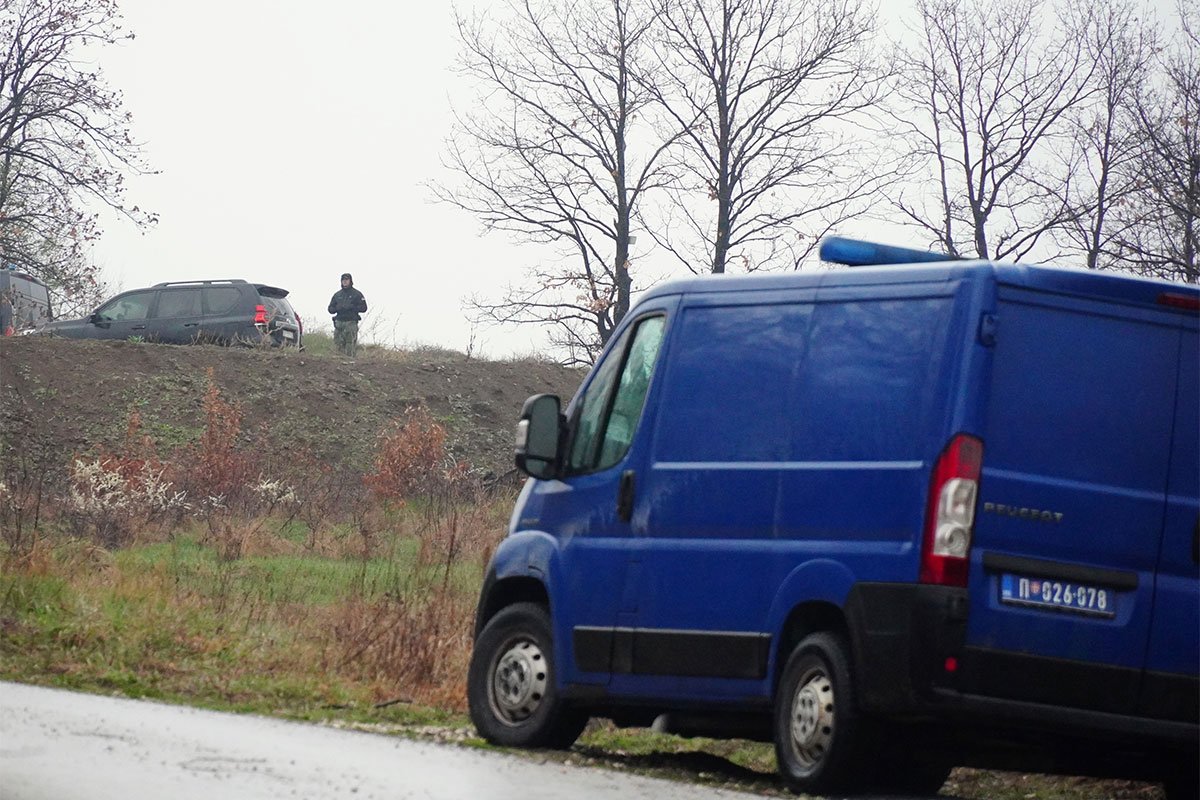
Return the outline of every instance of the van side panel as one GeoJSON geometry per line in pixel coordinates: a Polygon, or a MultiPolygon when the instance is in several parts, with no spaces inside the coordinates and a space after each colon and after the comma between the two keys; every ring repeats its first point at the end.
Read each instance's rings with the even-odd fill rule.
{"type": "MultiPolygon", "coordinates": [[[[701,302],[682,307],[666,372],[646,490],[647,510],[641,556],[643,581],[639,599],[638,627],[661,630],[697,630],[763,633],[766,612],[776,589],[794,565],[775,538],[780,480],[789,463],[792,390],[813,308],[812,304],[765,304],[708,306],[701,302]]],[[[713,649],[721,646],[714,636],[713,649]]]]}
{"type": "Polygon", "coordinates": [[[1167,493],[1168,497],[1158,570],[1147,660],[1139,712],[1152,717],[1197,722],[1200,707],[1197,672],[1200,668],[1200,651],[1197,634],[1200,629],[1200,551],[1200,498],[1200,366],[1200,340],[1194,323],[1180,332],[1179,376],[1167,493]]]}
{"type": "Polygon", "coordinates": [[[611,684],[631,693],[696,697],[702,686],[708,696],[746,697],[750,680],[760,681],[754,691],[770,696],[766,648],[791,609],[780,607],[781,589],[797,593],[795,601],[822,600],[841,607],[854,581],[913,581],[928,478],[926,465],[939,449],[930,440],[943,426],[950,374],[948,350],[957,358],[961,345],[948,346],[955,301],[953,283],[859,288],[854,302],[813,302],[813,298],[726,294],[718,299],[690,296],[681,303],[654,423],[654,439],[648,474],[639,489],[647,500],[644,526],[635,517],[640,581],[631,673],[641,678],[611,684]],[[691,654],[684,671],[669,655],[683,637],[691,654]],[[836,570],[803,567],[818,561],[838,564],[836,570]],[[747,656],[734,662],[722,655],[733,648],[747,656]],[[802,586],[788,576],[807,575],[802,586]]]}
{"type": "Polygon", "coordinates": [[[778,536],[785,540],[822,541],[835,553],[855,542],[872,542],[871,550],[893,556],[865,560],[854,569],[857,580],[912,580],[916,577],[917,546],[922,528],[928,464],[940,448],[942,422],[954,390],[944,384],[952,357],[947,351],[953,302],[951,297],[913,297],[819,304],[804,364],[796,382],[792,419],[792,468],[782,477],[778,536]]]}
{"type": "Polygon", "coordinates": [[[1133,712],[1149,634],[1155,570],[1159,552],[1176,390],[1178,332],[1166,314],[1003,286],[999,290],[999,325],[984,439],[984,463],[969,580],[970,613],[960,687],[968,692],[1124,713],[1133,712]],[[1032,607],[1001,601],[1003,575],[1029,577],[1030,585],[1101,590],[1104,602],[1086,612],[1032,607]]]}

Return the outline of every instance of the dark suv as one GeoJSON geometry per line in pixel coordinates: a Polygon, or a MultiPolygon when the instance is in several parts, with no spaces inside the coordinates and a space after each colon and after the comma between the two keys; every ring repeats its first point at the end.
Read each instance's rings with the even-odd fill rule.
{"type": "Polygon", "coordinates": [[[39,333],[74,338],[101,339],[126,339],[135,338],[164,343],[187,344],[207,342],[226,344],[269,344],[279,346],[302,346],[302,322],[287,299],[287,290],[237,279],[203,281],[159,283],[152,287],[124,292],[101,306],[86,319],[54,322],[43,327],[39,333]]]}

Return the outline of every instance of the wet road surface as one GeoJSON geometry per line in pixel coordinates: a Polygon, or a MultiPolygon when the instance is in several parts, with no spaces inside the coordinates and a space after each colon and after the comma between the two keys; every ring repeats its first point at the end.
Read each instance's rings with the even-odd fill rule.
{"type": "Polygon", "coordinates": [[[284,721],[0,682],[0,800],[190,800],[280,798],[379,800],[528,800],[572,798],[591,800],[735,800],[749,795],[584,767],[539,763],[510,755],[284,721]]]}

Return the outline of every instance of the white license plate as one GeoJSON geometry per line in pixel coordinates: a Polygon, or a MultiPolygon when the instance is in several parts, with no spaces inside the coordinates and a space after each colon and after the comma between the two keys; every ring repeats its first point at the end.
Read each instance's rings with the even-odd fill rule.
{"type": "Polygon", "coordinates": [[[1112,589],[1081,583],[1003,573],[1000,582],[1000,601],[1007,604],[1041,608],[1101,617],[1112,618],[1116,613],[1116,592],[1112,589]]]}
{"type": "Polygon", "coordinates": [[[287,339],[295,339],[295,333],[292,331],[284,329],[282,332],[283,337],[287,339]]]}

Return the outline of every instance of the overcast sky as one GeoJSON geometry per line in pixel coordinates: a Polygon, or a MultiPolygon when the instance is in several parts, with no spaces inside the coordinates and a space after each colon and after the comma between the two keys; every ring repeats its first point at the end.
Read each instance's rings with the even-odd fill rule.
{"type": "MultiPolygon", "coordinates": [[[[448,3],[314,2],[307,0],[209,0],[202,4],[141,0],[121,0],[121,10],[136,40],[104,52],[101,63],[111,84],[122,91],[149,160],[160,174],[131,181],[129,200],[160,215],[160,223],[144,235],[127,224],[110,221],[94,256],[113,288],[127,289],[159,281],[236,277],[283,286],[305,320],[327,326],[325,308],[342,272],[350,271],[369,302],[376,337],[388,343],[433,343],[464,350],[472,333],[462,311],[461,298],[472,290],[497,293],[506,281],[519,279],[524,253],[500,237],[480,238],[478,224],[463,212],[430,203],[422,182],[439,176],[438,152],[449,127],[454,78],[450,69],[456,50],[451,8],[448,3]]],[[[492,356],[541,348],[544,336],[532,331],[480,330],[476,345],[492,356]]]]}
{"type": "MultiPolygon", "coordinates": [[[[367,337],[389,344],[436,344],[465,351],[473,338],[461,301],[470,291],[495,296],[544,250],[516,246],[501,235],[482,237],[476,219],[459,210],[432,203],[422,182],[443,177],[438,156],[451,124],[451,102],[469,103],[470,92],[450,70],[458,49],[450,4],[444,0],[396,3],[379,0],[208,0],[200,4],[161,0],[120,0],[126,26],[137,39],[104,52],[100,62],[112,85],[122,91],[150,164],[161,173],[131,180],[128,200],[161,216],[159,224],[144,235],[127,223],[109,220],[94,257],[114,292],[160,281],[234,277],[283,286],[307,323],[327,327],[326,306],[342,272],[351,271],[371,306],[364,327],[367,337]]],[[[534,329],[480,328],[475,334],[475,351],[494,357],[545,349],[545,334],[534,329]]],[[[884,26],[894,29],[901,4],[884,2],[884,26]]],[[[878,232],[849,226],[842,232],[869,236],[878,232]]],[[[914,242],[902,232],[888,237],[899,244],[914,242]]]]}

